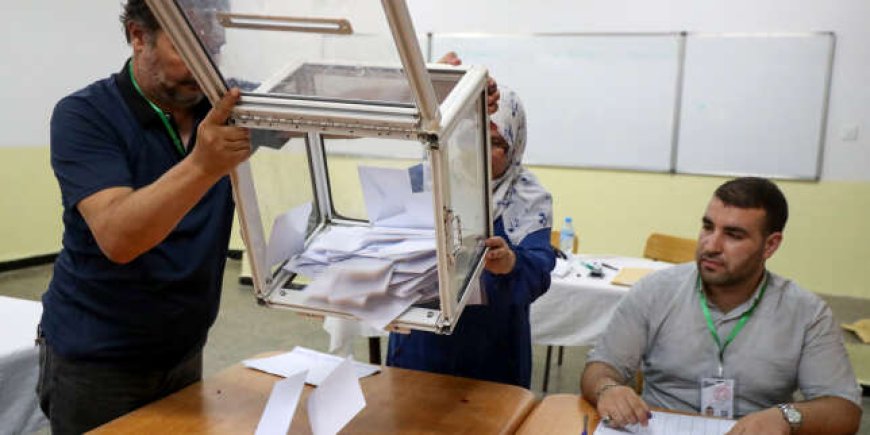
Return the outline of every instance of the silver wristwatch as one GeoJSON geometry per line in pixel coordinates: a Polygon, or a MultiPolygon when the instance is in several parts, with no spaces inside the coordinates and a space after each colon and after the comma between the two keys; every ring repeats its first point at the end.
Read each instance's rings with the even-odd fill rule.
{"type": "Polygon", "coordinates": [[[782,413],[783,417],[789,425],[792,433],[796,432],[800,428],[802,421],[802,415],[800,411],[791,404],[789,403],[787,404],[783,404],[777,405],[782,413]]]}

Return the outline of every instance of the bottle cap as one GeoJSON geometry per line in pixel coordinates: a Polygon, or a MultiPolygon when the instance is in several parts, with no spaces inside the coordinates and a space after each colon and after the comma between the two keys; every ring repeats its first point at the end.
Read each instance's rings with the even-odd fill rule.
{"type": "Polygon", "coordinates": [[[566,217],[565,220],[566,223],[570,223],[572,222],[572,218],[570,217],[566,217]]]}

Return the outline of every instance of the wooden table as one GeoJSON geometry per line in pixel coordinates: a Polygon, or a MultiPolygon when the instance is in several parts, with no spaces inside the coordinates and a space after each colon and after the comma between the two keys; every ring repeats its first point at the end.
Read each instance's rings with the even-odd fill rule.
{"type": "Polygon", "coordinates": [[[518,435],[561,434],[577,435],[583,431],[583,417],[588,415],[588,433],[591,434],[597,426],[600,420],[596,408],[583,399],[580,395],[565,394],[547,395],[532,411],[517,432],[518,435]]]}
{"type": "MultiPolygon", "coordinates": [[[[514,386],[470,379],[388,367],[383,367],[380,374],[361,379],[361,385],[368,405],[343,429],[342,433],[513,433],[535,405],[535,396],[528,390],[514,386]]],[[[159,401],[153,403],[98,428],[92,433],[213,433],[217,434],[254,433],[274,383],[282,378],[246,368],[237,364],[159,401]]],[[[296,434],[311,434],[307,416],[306,399],[314,388],[306,385],[289,432],[296,434]]]]}

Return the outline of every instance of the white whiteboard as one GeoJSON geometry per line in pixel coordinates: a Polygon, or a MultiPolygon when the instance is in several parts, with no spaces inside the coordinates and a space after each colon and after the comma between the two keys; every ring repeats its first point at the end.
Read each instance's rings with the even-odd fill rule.
{"type": "Polygon", "coordinates": [[[514,89],[523,101],[527,111],[529,140],[524,161],[528,164],[665,171],[671,170],[671,152],[674,133],[675,106],[677,100],[680,36],[675,34],[593,34],[549,35],[496,35],[432,34],[430,52],[434,61],[447,51],[457,51],[465,64],[485,65],[500,85],[514,89]]]}
{"type": "Polygon", "coordinates": [[[816,34],[756,36],[744,35],[690,35],[687,41],[676,170],[683,173],[757,175],[785,178],[819,179],[834,41],[833,33],[816,34]]]}

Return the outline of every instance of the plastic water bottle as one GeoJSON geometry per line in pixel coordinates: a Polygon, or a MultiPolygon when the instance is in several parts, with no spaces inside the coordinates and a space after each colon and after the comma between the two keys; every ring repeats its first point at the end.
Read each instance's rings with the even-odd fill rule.
{"type": "Polygon", "coordinates": [[[573,226],[571,217],[566,217],[564,221],[563,225],[560,231],[559,244],[559,249],[565,254],[570,256],[573,252],[573,248],[575,232],[573,226]]]}

